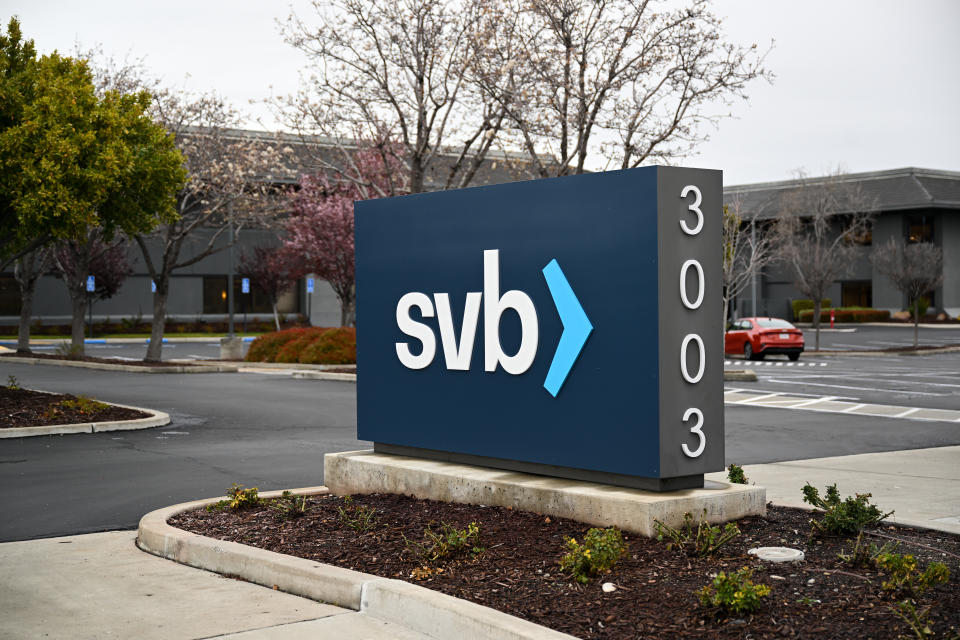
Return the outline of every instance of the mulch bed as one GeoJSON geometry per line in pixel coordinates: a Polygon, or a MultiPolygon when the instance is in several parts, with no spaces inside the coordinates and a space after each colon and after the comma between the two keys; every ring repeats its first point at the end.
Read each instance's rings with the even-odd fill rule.
{"type": "Polygon", "coordinates": [[[141,360],[129,360],[84,356],[80,357],[76,356],[32,352],[25,354],[15,352],[0,354],[0,358],[5,357],[26,357],[47,360],[62,360],[103,363],[107,364],[135,366],[158,367],[170,367],[183,366],[191,363],[162,361],[158,362],[153,362],[141,360]]]}
{"type": "Polygon", "coordinates": [[[150,414],[135,410],[111,405],[100,407],[101,403],[93,403],[88,399],[67,394],[53,394],[0,385],[0,428],[29,427],[112,421],[130,420],[149,417],[150,414]]]}
{"type": "MultiPolygon", "coordinates": [[[[185,512],[171,519],[170,525],[217,539],[229,540],[380,576],[408,581],[514,615],[581,638],[889,638],[910,633],[906,624],[890,609],[899,599],[883,592],[878,570],[848,567],[838,560],[837,553],[852,546],[845,538],[810,537],[810,512],[769,505],[767,517],[749,517],[737,522],[743,534],[722,549],[718,558],[693,557],[651,539],[628,535],[628,552],[610,573],[582,586],[558,567],[569,536],[581,541],[589,526],[577,522],[504,508],[452,504],[387,494],[353,496],[352,503],[334,495],[309,498],[305,515],[290,518],[263,505],[247,509],[185,512]],[[695,593],[717,574],[745,566],[754,568],[753,582],[769,585],[772,590],[758,613],[729,617],[701,605],[695,593]],[[427,563],[410,542],[424,543],[427,526],[439,533],[442,522],[464,530],[472,522],[479,523],[483,552],[475,557],[468,553],[447,561],[427,563]],[[806,560],[798,564],[763,563],[746,552],[756,546],[787,546],[805,551],[806,560]],[[374,510],[373,527],[359,533],[347,524],[357,520],[363,508],[374,510]],[[606,594],[600,585],[611,581],[617,590],[606,594]],[[345,507],[346,521],[337,509],[345,507]]],[[[922,595],[919,606],[931,606],[930,625],[943,638],[960,629],[960,535],[883,525],[866,538],[880,544],[892,536],[902,541],[897,552],[914,554],[924,567],[929,561],[945,562],[951,571],[951,581],[922,595]]]]}

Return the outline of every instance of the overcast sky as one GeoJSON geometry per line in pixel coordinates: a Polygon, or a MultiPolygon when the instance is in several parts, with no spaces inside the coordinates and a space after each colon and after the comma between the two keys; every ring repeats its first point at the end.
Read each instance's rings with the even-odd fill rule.
{"type": "MultiPolygon", "coordinates": [[[[955,35],[960,22],[960,3],[953,0],[866,0],[786,2],[771,0],[716,0],[715,13],[726,17],[725,26],[730,41],[763,46],[776,40],[766,66],[777,76],[772,86],[761,82],[751,87],[749,101],[732,105],[733,118],[723,120],[700,150],[681,165],[724,169],[726,185],[791,178],[798,168],[817,175],[840,168],[853,172],[881,170],[909,166],[960,171],[960,40],[955,35]]],[[[27,37],[34,39],[40,52],[72,52],[76,42],[87,48],[100,44],[109,56],[144,58],[149,69],[168,83],[198,90],[214,89],[254,117],[270,119],[262,99],[295,92],[304,58],[282,40],[275,19],[288,16],[291,3],[248,0],[88,0],[35,0],[15,8],[27,37]]],[[[296,12],[310,16],[309,2],[298,0],[291,5],[296,12]]],[[[3,25],[11,13],[11,0],[4,0],[3,25]]]]}

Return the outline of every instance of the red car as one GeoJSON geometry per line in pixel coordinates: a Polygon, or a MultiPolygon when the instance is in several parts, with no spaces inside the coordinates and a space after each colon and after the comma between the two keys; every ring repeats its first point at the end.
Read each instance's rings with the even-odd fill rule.
{"type": "Polygon", "coordinates": [[[725,354],[743,354],[744,358],[750,360],[761,360],[768,354],[786,354],[791,361],[796,361],[804,350],[804,340],[802,331],[785,320],[765,317],[743,318],[732,323],[725,333],[725,354]]]}

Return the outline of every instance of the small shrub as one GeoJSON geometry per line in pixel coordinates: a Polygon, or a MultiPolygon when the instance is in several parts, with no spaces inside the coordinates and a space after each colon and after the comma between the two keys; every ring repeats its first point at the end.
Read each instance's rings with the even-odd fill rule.
{"type": "Polygon", "coordinates": [[[889,573],[889,579],[881,583],[884,591],[894,591],[912,596],[918,596],[938,584],[946,584],[949,580],[949,570],[945,564],[937,562],[930,563],[924,571],[920,572],[918,563],[912,554],[883,553],[877,557],[876,562],[877,567],[889,573]]]}
{"type": "Polygon", "coordinates": [[[18,379],[14,375],[10,374],[7,381],[7,388],[11,390],[17,390],[21,389],[18,379]]]}
{"type": "MultiPolygon", "coordinates": [[[[899,616],[908,626],[913,633],[913,637],[921,640],[935,635],[932,629],[929,619],[931,609],[930,605],[919,610],[915,604],[911,599],[906,599],[898,603],[898,607],[890,607],[890,610],[899,616]]],[[[908,636],[901,635],[900,638],[908,638],[908,636]]]]}
{"type": "Polygon", "coordinates": [[[565,542],[569,551],[560,561],[561,571],[569,571],[577,582],[586,584],[592,578],[611,570],[621,556],[625,554],[627,548],[620,531],[615,528],[608,528],[604,529],[590,528],[587,533],[582,544],[572,537],[565,542]]]}
{"type": "Polygon", "coordinates": [[[225,509],[238,510],[254,507],[260,504],[260,500],[257,487],[252,487],[245,490],[241,484],[233,483],[227,490],[226,494],[229,498],[206,506],[207,511],[212,511],[225,509]]]}
{"type": "Polygon", "coordinates": [[[743,468],[741,466],[734,464],[730,464],[728,468],[728,472],[727,476],[730,483],[743,484],[748,484],[748,479],[745,475],[743,468]]]}
{"type": "Polygon", "coordinates": [[[306,506],[307,496],[297,496],[288,490],[284,490],[279,498],[272,499],[266,503],[268,507],[278,512],[285,518],[294,518],[302,516],[306,513],[306,506]]]}
{"type": "Polygon", "coordinates": [[[855,540],[853,549],[848,553],[842,551],[837,554],[839,560],[845,564],[854,567],[863,568],[875,566],[877,558],[882,554],[893,552],[899,545],[897,541],[886,542],[880,547],[873,543],[867,544],[863,542],[863,532],[861,531],[855,540]]]}
{"type": "Polygon", "coordinates": [[[320,336],[310,333],[305,333],[298,338],[286,342],[277,352],[273,361],[280,363],[296,363],[300,361],[300,357],[304,350],[320,336]]]}
{"type": "Polygon", "coordinates": [[[348,495],[343,498],[344,506],[338,506],[338,512],[341,523],[359,533],[362,533],[373,528],[376,524],[376,509],[365,505],[355,505],[352,497],[348,495]]]}
{"type": "Polygon", "coordinates": [[[759,609],[761,604],[761,598],[766,597],[771,591],[768,586],[761,584],[755,584],[750,580],[752,572],[749,568],[745,567],[738,571],[729,573],[720,572],[710,585],[705,586],[697,592],[701,604],[706,607],[717,607],[724,612],[734,614],[741,614],[750,613],[759,609]]]}
{"type": "Polygon", "coordinates": [[[825,498],[821,498],[817,489],[807,483],[803,488],[803,501],[823,510],[823,518],[819,521],[811,520],[812,527],[816,531],[840,535],[857,533],[869,526],[874,526],[895,512],[883,513],[878,507],[869,502],[870,494],[860,494],[841,500],[839,493],[835,484],[827,487],[825,498]]]}
{"type": "Polygon", "coordinates": [[[83,345],[74,345],[70,342],[62,342],[55,347],[55,352],[59,355],[71,359],[79,359],[83,351],[83,345]]]}
{"type": "Polygon", "coordinates": [[[108,408],[108,404],[94,400],[86,396],[80,395],[73,399],[64,399],[57,404],[64,410],[76,411],[82,414],[87,414],[96,412],[108,408]]]}
{"type": "Polygon", "coordinates": [[[356,362],[356,329],[348,327],[330,329],[319,336],[304,348],[299,356],[299,362],[306,364],[352,364],[356,362]]]}
{"type": "Polygon", "coordinates": [[[657,532],[657,541],[662,542],[666,539],[671,540],[667,544],[668,551],[675,546],[679,549],[684,549],[689,553],[702,557],[716,554],[720,548],[733,539],[740,535],[740,530],[735,523],[727,523],[722,530],[719,526],[712,526],[706,520],[706,509],[698,524],[695,535],[693,529],[693,516],[688,512],[684,514],[684,522],[678,530],[663,522],[655,519],[655,524],[657,532]]]}
{"type": "MultiPolygon", "coordinates": [[[[474,557],[479,555],[485,551],[480,540],[480,524],[471,521],[465,529],[458,529],[452,525],[442,522],[440,532],[435,532],[429,524],[424,533],[424,542],[415,542],[405,538],[407,547],[411,549],[418,558],[425,562],[436,562],[467,553],[474,557]]],[[[420,569],[427,575],[440,571],[425,567],[420,569]]]]}

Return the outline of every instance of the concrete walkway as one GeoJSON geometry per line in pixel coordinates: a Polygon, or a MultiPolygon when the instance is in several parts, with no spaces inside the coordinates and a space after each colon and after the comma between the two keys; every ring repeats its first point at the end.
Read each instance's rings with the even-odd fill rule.
{"type": "MultiPolygon", "coordinates": [[[[768,501],[778,505],[811,508],[802,502],[802,487],[808,482],[819,489],[822,496],[825,486],[836,483],[842,497],[859,493],[872,493],[872,502],[885,511],[895,510],[890,521],[960,534],[960,446],[944,447],[835,457],[743,466],[749,481],[766,488],[768,501]]],[[[726,473],[707,474],[708,479],[724,482],[726,473]]]]}
{"type": "Polygon", "coordinates": [[[283,640],[351,638],[361,640],[426,640],[423,636],[347,609],[320,603],[185,566],[142,552],[135,545],[136,531],[123,531],[0,544],[0,638],[5,640],[41,638],[171,640],[209,638],[233,638],[249,640],[283,640]]]}
{"type": "MultiPolygon", "coordinates": [[[[140,551],[134,544],[136,532],[125,531],[0,544],[0,639],[47,638],[104,638],[173,639],[232,638],[247,640],[351,639],[356,640],[428,640],[406,628],[357,613],[180,565],[140,551]]],[[[802,507],[801,488],[807,481],[821,489],[836,482],[842,495],[870,492],[880,508],[897,510],[893,521],[960,533],[960,446],[745,466],[749,480],[767,488],[767,500],[779,505],[802,507]]],[[[725,473],[708,474],[711,480],[724,481],[725,473]]]]}

